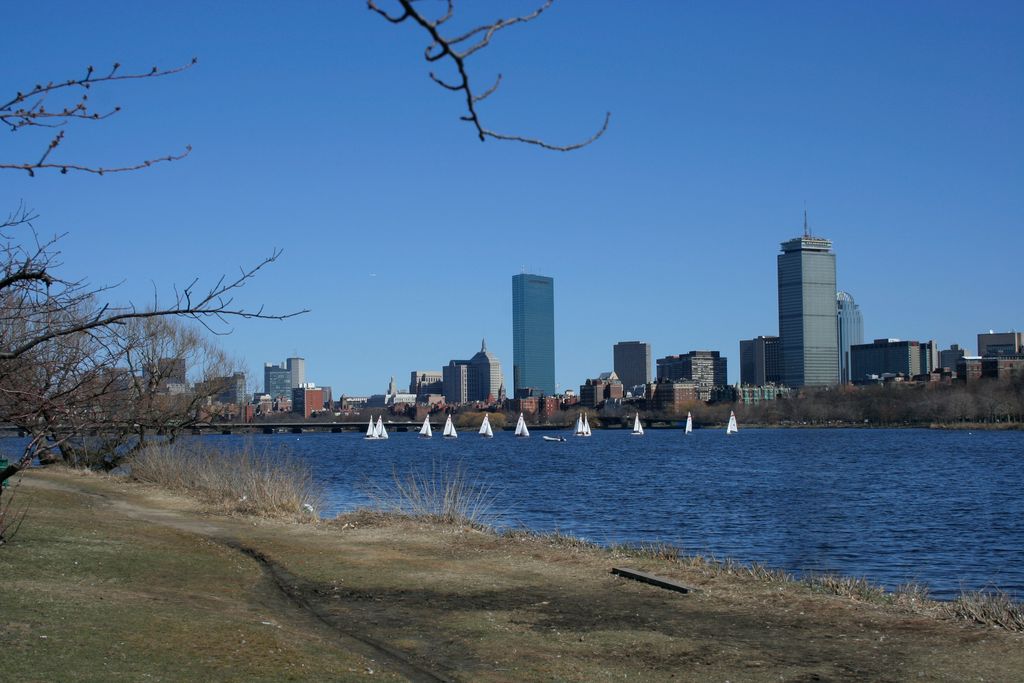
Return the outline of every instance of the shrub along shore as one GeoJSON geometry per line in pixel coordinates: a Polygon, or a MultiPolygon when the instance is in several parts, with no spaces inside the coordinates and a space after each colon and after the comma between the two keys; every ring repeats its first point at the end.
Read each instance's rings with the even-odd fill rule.
{"type": "Polygon", "coordinates": [[[387,680],[593,680],[628,677],[648,680],[883,679],[1011,679],[1024,668],[1024,617],[1020,606],[1001,594],[972,594],[948,603],[932,601],[919,585],[888,593],[864,580],[825,576],[802,579],[766,567],[685,555],[667,545],[600,547],[565,534],[497,533],[485,526],[487,492],[475,489],[459,472],[436,472],[432,481],[396,477],[396,490],[381,499],[388,511],[361,511],[326,521],[315,516],[319,492],[301,468],[253,453],[214,456],[168,450],[141,455],[132,474],[146,483],[56,468],[29,471],[17,486],[13,512],[26,511],[18,534],[0,550],[2,633],[10,648],[3,670],[17,680],[137,680],[141,675],[168,680],[356,680],[372,674],[387,680]],[[636,568],[695,588],[686,596],[612,576],[612,566],[636,568]],[[174,466],[191,458],[188,469],[174,466]]]}

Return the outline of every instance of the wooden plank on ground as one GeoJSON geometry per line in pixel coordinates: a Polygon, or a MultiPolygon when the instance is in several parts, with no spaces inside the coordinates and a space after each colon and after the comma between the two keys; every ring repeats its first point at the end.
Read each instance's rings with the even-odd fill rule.
{"type": "Polygon", "coordinates": [[[610,573],[620,576],[653,585],[662,588],[675,591],[686,594],[696,590],[669,579],[657,576],[629,568],[613,567],[610,573]]]}

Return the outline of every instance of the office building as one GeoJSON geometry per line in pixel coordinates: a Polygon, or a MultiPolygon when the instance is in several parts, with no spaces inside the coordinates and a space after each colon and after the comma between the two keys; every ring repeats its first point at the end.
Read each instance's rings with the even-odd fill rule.
{"type": "Polygon", "coordinates": [[[937,362],[937,353],[935,341],[906,341],[895,339],[877,339],[870,343],[851,346],[851,382],[860,383],[888,375],[899,375],[909,378],[930,373],[934,370],[937,362]]]}
{"type": "Polygon", "coordinates": [[[483,401],[489,403],[498,400],[503,384],[500,362],[492,353],[487,350],[486,341],[482,340],[480,351],[469,360],[470,373],[468,379],[469,384],[468,388],[470,401],[483,401]]]}
{"type": "Polygon", "coordinates": [[[292,387],[291,380],[292,372],[284,365],[278,365],[269,363],[265,363],[264,370],[264,393],[270,395],[272,400],[282,396],[291,397],[291,391],[292,387]]]}
{"type": "Polygon", "coordinates": [[[811,236],[807,229],[805,214],[805,235],[781,243],[782,253],[777,256],[778,277],[779,333],[781,343],[782,383],[791,387],[835,385],[839,376],[839,346],[837,330],[836,264],[830,240],[811,236]]]}
{"type": "Polygon", "coordinates": [[[147,363],[143,368],[143,380],[146,385],[161,394],[171,394],[175,395],[188,393],[190,389],[186,378],[186,362],[184,358],[159,358],[155,364],[147,363]]]}
{"type": "Polygon", "coordinates": [[[229,376],[225,376],[217,377],[212,380],[212,388],[217,392],[213,399],[216,403],[239,405],[246,403],[248,398],[246,390],[246,378],[244,373],[236,372],[229,376]]]}
{"type": "Polygon", "coordinates": [[[411,374],[409,388],[409,393],[414,394],[419,397],[435,394],[443,394],[443,373],[439,371],[412,371],[411,374]]]}
{"type": "Polygon", "coordinates": [[[727,358],[721,357],[719,351],[692,351],[686,354],[670,356],[657,359],[657,381],[691,380],[701,386],[708,387],[723,386],[727,384],[727,358]]]}
{"type": "Polygon", "coordinates": [[[305,359],[298,357],[286,358],[285,366],[290,373],[291,388],[301,387],[306,384],[305,363],[305,359]]]}
{"type": "Polygon", "coordinates": [[[651,367],[652,361],[651,347],[649,343],[637,341],[625,341],[616,343],[613,347],[613,368],[615,373],[624,386],[631,389],[636,386],[650,383],[652,375],[651,367]]]}
{"type": "Polygon", "coordinates": [[[836,293],[837,309],[837,327],[839,362],[839,382],[845,384],[850,382],[850,347],[855,344],[863,344],[863,321],[859,307],[849,293],[841,291],[836,293]]]}
{"type": "Polygon", "coordinates": [[[185,358],[163,358],[158,360],[157,365],[157,373],[161,383],[187,385],[186,370],[186,362],[185,358]]]}
{"type": "Polygon", "coordinates": [[[978,355],[982,357],[1009,356],[1024,354],[1024,333],[1016,332],[995,333],[991,329],[988,333],[978,334],[978,355]]]}
{"type": "Polygon", "coordinates": [[[759,336],[753,339],[740,341],[740,381],[741,385],[760,386],[768,384],[781,384],[781,374],[780,341],[778,336],[759,336]]]}
{"type": "Polygon", "coordinates": [[[487,348],[485,339],[481,345],[481,350],[469,360],[452,360],[442,370],[442,389],[446,403],[453,404],[476,402],[492,403],[503,398],[504,388],[500,362],[487,348]]]}
{"type": "Polygon", "coordinates": [[[460,404],[469,402],[469,362],[464,360],[453,360],[442,369],[443,381],[443,392],[446,404],[460,404]]]}
{"type": "Polygon", "coordinates": [[[938,368],[948,368],[955,371],[961,358],[963,358],[967,355],[966,351],[957,344],[952,344],[948,350],[940,350],[938,368]]]}
{"type": "Polygon", "coordinates": [[[302,414],[304,419],[310,418],[313,414],[323,411],[324,407],[324,397],[322,389],[309,386],[304,387],[299,387],[291,389],[292,403],[291,412],[302,414]]]}
{"type": "Polygon", "coordinates": [[[513,350],[513,376],[514,396],[519,397],[523,390],[534,390],[534,396],[537,392],[550,396],[556,394],[553,278],[526,273],[512,276],[513,350]]]}

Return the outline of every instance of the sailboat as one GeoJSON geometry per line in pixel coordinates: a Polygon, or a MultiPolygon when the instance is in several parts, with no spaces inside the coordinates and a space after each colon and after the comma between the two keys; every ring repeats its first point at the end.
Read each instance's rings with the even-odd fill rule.
{"type": "Polygon", "coordinates": [[[726,434],[733,434],[738,432],[737,422],[733,411],[730,411],[730,415],[727,427],[726,434]]]}
{"type": "Polygon", "coordinates": [[[639,420],[639,416],[638,411],[635,416],[632,432],[631,431],[632,435],[637,436],[643,436],[644,432],[641,421],[639,420]]]}
{"type": "Polygon", "coordinates": [[[584,413],[579,415],[575,426],[574,435],[580,437],[587,437],[591,436],[591,432],[588,420],[586,414],[584,413]]]}
{"type": "Polygon", "coordinates": [[[479,432],[481,436],[489,438],[493,437],[493,432],[489,420],[489,416],[485,413],[479,432]]]}
{"type": "Polygon", "coordinates": [[[690,434],[693,430],[693,421],[691,413],[688,411],[685,427],[685,434],[690,434]]]}
{"type": "Polygon", "coordinates": [[[524,419],[523,413],[521,413],[517,422],[515,430],[515,437],[529,437],[530,434],[524,419]]]}
{"type": "Polygon", "coordinates": [[[447,417],[443,430],[442,438],[457,438],[458,436],[457,432],[452,423],[451,416],[450,413],[447,417]]]}
{"type": "Polygon", "coordinates": [[[376,438],[381,439],[389,439],[388,434],[385,428],[382,420],[382,416],[378,416],[378,419],[375,430],[376,438]]]}
{"type": "Polygon", "coordinates": [[[578,414],[578,415],[574,430],[574,436],[584,436],[585,434],[583,427],[582,414],[578,414]]]}
{"type": "Polygon", "coordinates": [[[374,421],[371,415],[366,433],[363,439],[376,439],[378,438],[374,421]]]}
{"type": "Polygon", "coordinates": [[[419,437],[422,438],[428,439],[432,437],[432,431],[431,426],[429,420],[429,416],[426,416],[419,432],[419,437]]]}

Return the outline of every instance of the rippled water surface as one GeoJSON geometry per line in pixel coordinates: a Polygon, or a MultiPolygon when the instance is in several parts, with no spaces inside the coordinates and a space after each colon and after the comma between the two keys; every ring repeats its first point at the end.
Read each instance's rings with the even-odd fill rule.
{"type": "MultiPolygon", "coordinates": [[[[624,431],[598,431],[589,439],[570,438],[566,443],[543,442],[538,432],[524,440],[503,432],[488,440],[467,432],[455,441],[418,439],[414,433],[394,433],[386,442],[366,441],[357,433],[252,436],[258,444],[283,445],[311,465],[328,490],[329,514],[368,503],[367,490],[389,484],[393,472],[430,471],[433,466],[461,463],[472,479],[489,484],[497,494],[496,510],[501,525],[563,531],[601,543],[664,541],[692,551],[799,571],[831,571],[865,577],[890,587],[909,581],[927,582],[936,597],[949,598],[962,589],[998,587],[1024,597],[1024,432],[951,432],[932,430],[745,430],[728,438],[721,430],[698,430],[686,437],[679,430],[651,430],[642,438],[624,431]]],[[[241,436],[202,437],[226,445],[241,436]]]]}

